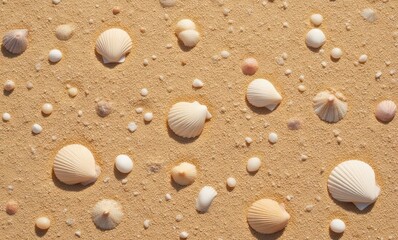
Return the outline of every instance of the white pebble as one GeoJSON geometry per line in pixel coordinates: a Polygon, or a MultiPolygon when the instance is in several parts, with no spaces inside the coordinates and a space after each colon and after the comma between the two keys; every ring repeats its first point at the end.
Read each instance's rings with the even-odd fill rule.
{"type": "Polygon", "coordinates": [[[275,132],[271,132],[269,135],[268,139],[271,144],[275,144],[278,140],[278,136],[275,132]]]}
{"type": "Polygon", "coordinates": [[[172,198],[171,193],[170,195],[169,193],[165,195],[165,199],[166,201],[170,201],[172,198]]]}
{"type": "Polygon", "coordinates": [[[147,123],[148,122],[152,121],[153,117],[153,113],[152,112],[148,112],[144,114],[144,119],[147,123]]]}
{"type": "Polygon", "coordinates": [[[46,115],[50,115],[52,113],[53,109],[53,107],[51,103],[47,103],[43,104],[41,109],[42,113],[46,115]]]}
{"type": "Polygon", "coordinates": [[[176,216],[176,220],[177,222],[181,222],[183,219],[183,215],[179,214],[177,215],[176,216]]]}
{"type": "Polygon", "coordinates": [[[381,78],[382,74],[382,72],[381,71],[377,71],[375,75],[376,80],[377,79],[381,78]]]}
{"type": "Polygon", "coordinates": [[[331,57],[334,59],[339,59],[341,58],[343,53],[341,49],[339,48],[333,48],[331,51],[331,57]]]}
{"type": "Polygon", "coordinates": [[[41,217],[37,218],[35,223],[36,227],[42,230],[47,230],[50,226],[51,222],[49,218],[45,217],[41,217]]]}
{"type": "Polygon", "coordinates": [[[235,178],[231,177],[230,176],[227,180],[227,186],[230,188],[234,188],[236,186],[237,182],[235,178]]]}
{"type": "Polygon", "coordinates": [[[149,92],[147,88],[144,88],[140,90],[140,92],[141,96],[146,97],[147,96],[149,92]]]}
{"type": "Polygon", "coordinates": [[[141,107],[139,107],[135,109],[136,113],[139,114],[143,112],[143,108],[141,107]]]}
{"type": "Polygon", "coordinates": [[[80,238],[81,236],[81,231],[79,230],[75,232],[75,235],[80,238]]]}
{"type": "Polygon", "coordinates": [[[11,120],[11,115],[9,113],[5,112],[6,113],[3,113],[2,117],[3,121],[7,122],[11,120]]]}
{"type": "Polygon", "coordinates": [[[68,89],[68,95],[73,98],[73,97],[77,96],[78,92],[78,89],[76,87],[72,87],[68,89]]]}
{"type": "Polygon", "coordinates": [[[181,239],[187,239],[189,235],[186,231],[184,231],[180,233],[179,236],[181,239]]]}
{"type": "Polygon", "coordinates": [[[130,122],[128,125],[128,130],[131,132],[135,132],[136,131],[138,127],[136,123],[134,122],[130,122]]]}
{"type": "Polygon", "coordinates": [[[150,219],[149,221],[148,219],[144,221],[144,228],[147,229],[149,228],[150,224],[150,219]]]}
{"type": "Polygon", "coordinates": [[[346,226],[344,222],[342,220],[338,219],[333,219],[330,223],[330,228],[333,232],[338,233],[343,233],[345,230],[346,226]]]}
{"type": "Polygon", "coordinates": [[[193,83],[192,84],[193,87],[196,88],[200,88],[204,86],[204,83],[199,79],[194,79],[193,83]]]}
{"type": "Polygon", "coordinates": [[[298,86],[298,90],[301,92],[304,92],[306,89],[305,85],[301,84],[298,86]]]}
{"type": "Polygon", "coordinates": [[[370,8],[366,8],[362,10],[361,15],[365,20],[372,23],[373,22],[376,20],[376,14],[374,10],[370,8]]]}
{"type": "Polygon", "coordinates": [[[62,58],[62,52],[60,50],[56,49],[52,49],[49,53],[48,58],[50,62],[54,63],[59,62],[62,58]]]}
{"type": "Polygon", "coordinates": [[[127,173],[131,172],[133,168],[133,162],[129,156],[122,154],[120,155],[118,155],[115,160],[115,165],[119,172],[127,174],[125,173],[127,173]]]}
{"type": "Polygon", "coordinates": [[[52,0],[52,3],[56,5],[60,3],[62,1],[60,0],[52,0]]]}
{"type": "Polygon", "coordinates": [[[322,24],[323,18],[323,16],[319,14],[312,14],[310,18],[311,22],[314,26],[318,26],[322,24]]]}
{"type": "Polygon", "coordinates": [[[319,48],[325,43],[326,39],[326,38],[323,32],[319,29],[313,29],[309,31],[306,36],[306,43],[308,47],[317,49],[318,48],[319,48]]]}
{"type": "Polygon", "coordinates": [[[252,138],[248,137],[247,138],[246,136],[245,141],[247,144],[251,144],[253,142],[252,138]]]}
{"type": "Polygon", "coordinates": [[[358,62],[363,64],[364,63],[368,60],[368,56],[364,54],[360,56],[358,60],[358,62]]]}
{"type": "Polygon", "coordinates": [[[284,74],[287,76],[288,76],[292,74],[292,70],[290,69],[286,69],[284,74]]]}
{"type": "Polygon", "coordinates": [[[258,171],[261,165],[261,160],[257,157],[253,157],[249,159],[247,163],[247,171],[250,172],[254,172],[258,171]]]}
{"type": "Polygon", "coordinates": [[[224,50],[223,51],[222,50],[220,54],[222,58],[226,59],[231,55],[228,51],[224,50]]]}
{"type": "Polygon", "coordinates": [[[10,80],[6,80],[6,82],[4,84],[4,90],[10,92],[14,90],[15,89],[15,85],[14,81],[10,80]]]}
{"type": "Polygon", "coordinates": [[[33,124],[32,128],[32,132],[35,134],[38,134],[42,132],[43,128],[38,124],[33,124]]]}

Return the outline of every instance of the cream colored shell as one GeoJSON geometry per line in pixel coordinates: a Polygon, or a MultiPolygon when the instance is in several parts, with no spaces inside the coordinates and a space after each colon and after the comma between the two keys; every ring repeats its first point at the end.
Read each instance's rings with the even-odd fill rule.
{"type": "Polygon", "coordinates": [[[255,106],[256,107],[265,107],[271,111],[273,111],[276,107],[281,102],[282,98],[282,97],[278,92],[271,82],[265,79],[254,79],[249,85],[247,91],[247,99],[251,105],[255,106]]]}
{"type": "Polygon", "coordinates": [[[122,219],[123,215],[122,208],[120,204],[117,201],[109,199],[104,199],[100,201],[96,203],[96,204],[92,210],[91,216],[94,223],[99,229],[106,230],[114,229],[117,225],[119,225],[122,219]]]}
{"type": "Polygon", "coordinates": [[[70,39],[73,36],[75,27],[71,24],[62,24],[64,25],[59,25],[56,29],[55,34],[58,39],[61,40],[65,41],[70,39]]]}
{"type": "Polygon", "coordinates": [[[339,121],[344,118],[348,110],[348,106],[345,101],[345,97],[339,92],[337,92],[332,89],[320,92],[313,98],[313,104],[314,110],[320,119],[330,123],[334,123],[339,121]]]}
{"type": "Polygon", "coordinates": [[[121,29],[117,28],[112,28],[103,32],[98,38],[96,44],[96,51],[102,55],[104,63],[121,63],[125,61],[125,57],[127,53],[129,53],[132,47],[132,41],[130,37],[127,32],[121,29]]]}
{"type": "Polygon", "coordinates": [[[279,231],[285,228],[288,223],[290,216],[285,209],[283,204],[279,204],[279,203],[273,200],[269,199],[262,199],[257,201],[252,204],[248,211],[247,219],[250,226],[252,228],[256,231],[263,234],[271,234],[279,231]]]}
{"type": "Polygon", "coordinates": [[[178,184],[183,186],[192,184],[195,181],[197,174],[196,166],[190,163],[184,162],[183,162],[173,168],[171,172],[171,175],[174,181],[178,184]]]}
{"type": "Polygon", "coordinates": [[[375,174],[371,166],[364,162],[357,160],[348,160],[337,165],[332,171],[328,180],[328,189],[332,197],[338,201],[354,203],[356,207],[361,211],[371,204],[376,201],[380,193],[380,187],[376,184],[375,174]]]}
{"type": "Polygon", "coordinates": [[[64,147],[58,152],[55,158],[54,165],[54,172],[56,177],[62,182],[66,184],[71,185],[79,183],[86,185],[95,182],[100,173],[100,168],[96,164],[94,157],[90,150],[82,145],[78,144],[72,144],[64,147]]]}
{"type": "Polygon", "coordinates": [[[8,32],[4,35],[2,44],[6,50],[14,54],[20,54],[26,50],[27,49],[28,41],[27,37],[28,35],[28,30],[26,29],[17,29],[8,32]]]}
{"type": "Polygon", "coordinates": [[[173,105],[169,112],[168,117],[168,124],[171,130],[177,135],[186,138],[191,138],[196,137],[200,135],[204,127],[206,119],[210,119],[211,115],[207,109],[207,107],[195,101],[191,103],[187,102],[179,102],[173,105]]]}

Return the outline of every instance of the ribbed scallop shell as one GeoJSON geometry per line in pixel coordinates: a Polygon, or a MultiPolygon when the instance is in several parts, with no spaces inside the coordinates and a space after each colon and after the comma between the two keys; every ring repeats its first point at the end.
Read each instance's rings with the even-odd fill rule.
{"type": "Polygon", "coordinates": [[[117,201],[110,199],[104,199],[98,202],[97,202],[92,211],[91,216],[92,214],[92,219],[94,223],[99,229],[106,230],[114,229],[121,221],[123,216],[122,207],[117,201]]]}
{"type": "Polygon", "coordinates": [[[273,200],[269,199],[262,199],[253,203],[249,209],[247,217],[248,222],[251,228],[260,233],[267,234],[271,234],[279,231],[285,228],[288,223],[290,216],[285,209],[283,204],[279,204],[279,203],[273,200]]]}
{"type": "Polygon", "coordinates": [[[96,51],[102,55],[104,63],[121,63],[125,61],[125,55],[130,52],[130,50],[132,47],[132,41],[130,37],[127,32],[121,29],[116,28],[112,28],[103,32],[98,38],[96,44],[96,51]]]}
{"type": "Polygon", "coordinates": [[[206,106],[199,103],[195,101],[195,102],[191,103],[187,102],[179,102],[173,105],[169,112],[168,117],[168,124],[171,130],[177,135],[186,138],[192,138],[197,136],[201,134],[202,130],[203,130],[206,119],[210,119],[211,115],[208,111],[206,106]]]}
{"type": "Polygon", "coordinates": [[[328,189],[333,198],[339,201],[346,202],[352,202],[359,210],[363,210],[369,205],[376,201],[380,193],[380,187],[376,183],[375,174],[371,166],[364,162],[357,160],[349,160],[344,162],[343,162],[336,166],[331,173],[328,180],[328,189]]]}
{"type": "Polygon", "coordinates": [[[8,51],[14,54],[19,54],[23,52],[27,49],[28,41],[27,37],[28,35],[28,30],[26,29],[17,29],[8,32],[4,35],[2,45],[3,43],[4,48],[8,51]]]}
{"type": "Polygon", "coordinates": [[[249,85],[247,91],[247,99],[251,105],[252,105],[256,107],[265,107],[271,111],[273,111],[276,107],[276,106],[281,103],[282,97],[275,88],[271,82],[265,79],[254,79],[249,85]]]}
{"type": "Polygon", "coordinates": [[[94,182],[97,178],[100,172],[99,168],[96,164],[94,157],[90,150],[82,145],[78,144],[72,144],[64,147],[58,152],[55,158],[54,165],[54,172],[56,177],[62,182],[69,185],[80,183],[84,185],[94,182]]]}
{"type": "Polygon", "coordinates": [[[323,91],[318,93],[313,99],[313,104],[314,110],[318,117],[323,120],[330,123],[334,123],[340,121],[346,114],[348,109],[348,105],[345,101],[345,97],[339,92],[335,92],[334,90],[323,91]]]}
{"type": "Polygon", "coordinates": [[[392,121],[395,116],[397,107],[396,108],[396,104],[393,101],[389,100],[384,100],[377,105],[375,115],[378,120],[386,123],[392,121]]]}

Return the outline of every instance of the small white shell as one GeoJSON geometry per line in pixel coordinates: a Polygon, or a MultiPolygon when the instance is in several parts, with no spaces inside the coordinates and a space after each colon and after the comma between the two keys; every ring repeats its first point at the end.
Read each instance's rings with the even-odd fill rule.
{"type": "Polygon", "coordinates": [[[397,107],[395,103],[393,101],[389,100],[384,100],[377,105],[375,115],[378,120],[385,123],[389,122],[393,120],[395,116],[397,107]]]}
{"type": "Polygon", "coordinates": [[[211,115],[208,111],[206,106],[199,103],[195,101],[195,102],[191,103],[187,102],[179,102],[173,105],[169,112],[168,117],[168,124],[171,130],[177,135],[186,138],[191,138],[199,136],[203,130],[206,119],[210,119],[211,115]]]}
{"type": "Polygon", "coordinates": [[[121,221],[123,216],[122,208],[121,206],[117,201],[108,199],[104,199],[98,202],[97,202],[92,211],[91,215],[94,223],[99,229],[106,230],[114,229],[121,221]]]}
{"type": "Polygon", "coordinates": [[[51,223],[50,219],[46,217],[41,217],[37,218],[35,223],[36,227],[42,230],[46,230],[50,227],[51,223]]]}
{"type": "Polygon", "coordinates": [[[192,184],[195,181],[197,174],[196,166],[192,164],[186,162],[182,162],[182,163],[174,167],[171,171],[171,175],[174,181],[178,184],[183,186],[192,184]]]}
{"type": "Polygon", "coordinates": [[[376,13],[373,9],[369,8],[366,8],[362,10],[361,15],[365,20],[371,23],[373,23],[376,19],[376,13]]]}
{"type": "Polygon", "coordinates": [[[232,177],[229,177],[226,182],[228,187],[231,188],[235,188],[235,187],[237,183],[236,179],[232,177]]]}
{"type": "Polygon", "coordinates": [[[58,39],[61,40],[65,41],[70,39],[73,35],[75,27],[73,25],[69,24],[62,24],[64,25],[59,25],[56,29],[55,34],[58,39]]]}
{"type": "Polygon", "coordinates": [[[196,201],[196,210],[200,212],[206,212],[210,206],[214,198],[216,197],[217,193],[215,189],[209,186],[204,186],[199,193],[198,197],[196,201]]]}
{"type": "Polygon", "coordinates": [[[336,60],[341,58],[343,54],[342,50],[339,48],[333,48],[331,51],[331,56],[333,59],[337,59],[336,60]]]}
{"type": "Polygon", "coordinates": [[[26,29],[17,29],[8,32],[4,35],[2,43],[5,49],[10,52],[14,54],[20,54],[26,50],[27,49],[28,41],[27,37],[28,35],[28,30],[26,29]]]}
{"type": "Polygon", "coordinates": [[[325,43],[326,39],[326,38],[322,30],[318,29],[312,29],[307,33],[306,38],[306,43],[308,47],[315,48],[315,49],[319,48],[325,43]]]}
{"type": "Polygon", "coordinates": [[[323,18],[324,17],[320,14],[312,14],[310,18],[311,22],[314,26],[318,26],[322,24],[323,18]]]}
{"type": "Polygon", "coordinates": [[[196,88],[200,88],[204,86],[204,83],[199,79],[194,79],[193,83],[192,84],[193,87],[196,88]]]}
{"type": "Polygon", "coordinates": [[[43,129],[42,126],[36,123],[32,125],[32,132],[35,134],[39,134],[41,133],[43,129]]]}
{"type": "Polygon", "coordinates": [[[269,199],[262,199],[253,203],[249,209],[247,217],[248,222],[251,228],[260,233],[265,234],[271,234],[279,231],[286,227],[290,218],[290,216],[285,209],[283,204],[279,204],[279,203],[273,200],[269,199]]]}
{"type": "Polygon", "coordinates": [[[346,226],[344,222],[342,220],[338,219],[333,219],[330,223],[330,230],[336,233],[343,233],[345,230],[346,226]]]}
{"type": "Polygon", "coordinates": [[[347,202],[352,202],[359,210],[363,210],[368,206],[376,201],[380,193],[380,187],[376,183],[375,174],[371,166],[364,162],[357,160],[348,160],[337,165],[332,171],[328,180],[328,189],[332,197],[338,201],[347,202]]]}
{"type": "Polygon", "coordinates": [[[196,26],[194,22],[192,20],[188,19],[181,19],[176,25],[175,33],[178,35],[181,32],[187,30],[196,30],[196,26]]]}
{"type": "Polygon", "coordinates": [[[313,99],[313,105],[315,113],[319,116],[319,118],[325,121],[330,123],[334,123],[340,121],[346,115],[348,108],[346,101],[345,103],[345,98],[342,94],[331,89],[332,90],[323,91],[317,94],[313,99]]]}
{"type": "Polygon", "coordinates": [[[90,150],[82,145],[78,144],[72,144],[66,146],[59,150],[55,158],[54,165],[54,172],[56,177],[62,182],[66,184],[71,185],[79,183],[86,185],[96,181],[100,173],[100,168],[96,163],[93,155],[90,150]]]}
{"type": "Polygon", "coordinates": [[[96,50],[103,58],[103,63],[121,63],[125,61],[125,57],[127,53],[129,53],[132,47],[132,41],[130,37],[127,32],[121,29],[116,28],[112,28],[103,32],[98,38],[96,42],[96,50]]]}
{"type": "Polygon", "coordinates": [[[261,160],[257,157],[253,157],[249,159],[247,163],[247,171],[250,172],[257,172],[261,166],[261,160]]]}
{"type": "Polygon", "coordinates": [[[249,85],[247,91],[247,99],[251,105],[252,105],[256,107],[265,107],[271,111],[273,111],[276,107],[276,106],[281,103],[282,97],[275,88],[271,82],[265,79],[254,79],[249,85]]]}
{"type": "Polygon", "coordinates": [[[49,53],[48,58],[50,62],[54,63],[58,62],[62,59],[62,55],[63,56],[61,51],[57,49],[52,49],[49,53]]]}
{"type": "Polygon", "coordinates": [[[184,46],[189,47],[191,48],[196,46],[200,39],[200,33],[195,30],[184,30],[178,34],[178,38],[183,42],[184,46]]]}
{"type": "Polygon", "coordinates": [[[119,172],[127,174],[125,173],[127,173],[131,172],[133,168],[133,162],[129,156],[122,154],[120,155],[118,155],[115,160],[115,165],[119,172]]]}

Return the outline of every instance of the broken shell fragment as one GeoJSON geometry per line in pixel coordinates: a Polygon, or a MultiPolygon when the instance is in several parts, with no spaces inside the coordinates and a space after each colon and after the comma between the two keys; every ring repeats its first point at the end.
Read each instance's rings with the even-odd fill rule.
{"type": "Polygon", "coordinates": [[[208,186],[204,186],[199,193],[198,197],[196,201],[196,210],[200,212],[207,212],[207,211],[211,204],[213,200],[216,196],[217,195],[217,191],[212,187],[208,186]]]}

